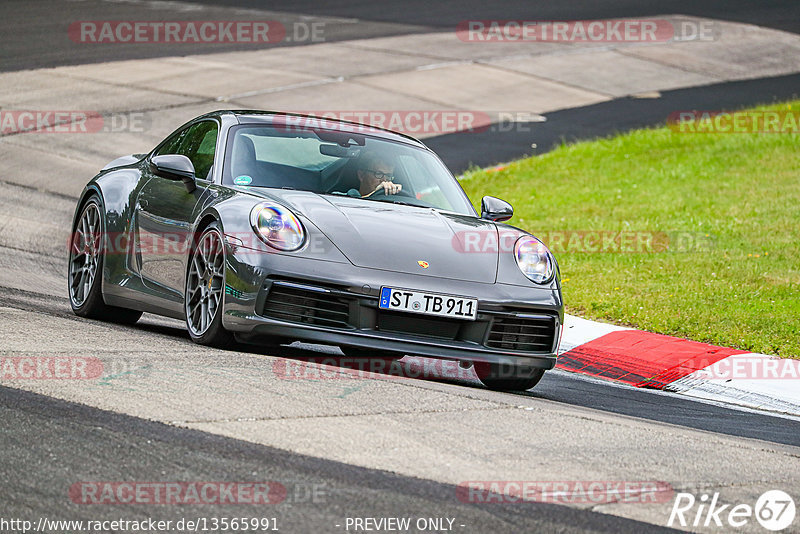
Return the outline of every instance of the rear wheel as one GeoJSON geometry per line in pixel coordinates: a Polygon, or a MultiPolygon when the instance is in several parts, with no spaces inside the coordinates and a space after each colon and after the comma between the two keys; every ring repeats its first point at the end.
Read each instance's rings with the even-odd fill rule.
{"type": "Polygon", "coordinates": [[[141,316],[143,312],[107,305],[102,299],[102,277],[105,251],[104,246],[103,219],[100,198],[93,194],[84,204],[73,231],[70,242],[68,273],[68,286],[70,303],[73,311],[78,316],[126,324],[134,324],[141,316]]]}
{"type": "Polygon", "coordinates": [[[480,362],[475,362],[475,372],[482,383],[489,389],[499,391],[526,391],[536,386],[544,374],[545,370],[526,366],[522,366],[510,364],[499,364],[480,362]]]}
{"type": "Polygon", "coordinates": [[[223,328],[222,322],[225,281],[225,249],[221,231],[218,223],[214,222],[205,229],[191,252],[184,296],[185,310],[187,326],[191,339],[198,344],[220,347],[232,346],[235,342],[232,334],[223,328]]]}

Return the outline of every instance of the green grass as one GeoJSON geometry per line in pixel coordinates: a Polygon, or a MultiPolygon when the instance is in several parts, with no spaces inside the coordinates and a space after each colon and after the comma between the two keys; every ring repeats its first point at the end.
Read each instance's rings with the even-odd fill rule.
{"type": "MultiPolygon", "coordinates": [[[[547,245],[555,232],[580,231],[621,231],[662,232],[672,238],[669,249],[646,253],[586,253],[575,243],[553,248],[561,267],[564,296],[567,312],[694,340],[787,357],[800,357],[800,134],[678,134],[665,127],[635,131],[610,138],[562,146],[543,155],[514,162],[499,170],[471,170],[460,181],[477,206],[482,195],[494,195],[512,203],[516,211],[511,223],[542,237],[547,245]],[[674,246],[678,235],[703,245],[705,250],[674,246]]],[[[800,111],[800,101],[760,108],[800,111]]],[[[662,242],[663,234],[657,234],[656,241],[662,242]]]]}

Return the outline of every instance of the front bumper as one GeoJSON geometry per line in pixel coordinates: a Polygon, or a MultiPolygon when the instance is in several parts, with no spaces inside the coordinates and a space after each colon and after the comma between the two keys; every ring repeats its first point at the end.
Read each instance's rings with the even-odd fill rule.
{"type": "Polygon", "coordinates": [[[223,326],[245,341],[257,343],[260,336],[268,336],[447,359],[520,365],[546,369],[554,368],[563,320],[563,305],[559,289],[470,282],[356,267],[350,264],[276,254],[245,255],[228,253],[223,326]],[[382,310],[377,307],[381,286],[401,287],[433,292],[479,298],[478,315],[475,321],[442,318],[382,310]]]}

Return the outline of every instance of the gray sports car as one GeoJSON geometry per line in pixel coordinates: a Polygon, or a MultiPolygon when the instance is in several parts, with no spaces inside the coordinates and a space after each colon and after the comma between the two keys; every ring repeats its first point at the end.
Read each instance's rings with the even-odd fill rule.
{"type": "Polygon", "coordinates": [[[192,340],[203,345],[227,346],[233,342],[260,343],[270,340],[299,340],[340,346],[345,354],[399,358],[406,354],[455,360],[474,367],[482,382],[491,389],[524,390],[534,386],[555,363],[564,318],[558,266],[548,249],[531,234],[502,223],[514,214],[508,202],[484,196],[480,216],[442,160],[415,138],[366,125],[294,114],[253,111],[216,111],[185,123],[149,153],[122,157],[106,165],[86,186],[76,208],[69,256],[68,281],[70,304],[77,315],[132,324],[145,312],[184,319],[192,340]]]}

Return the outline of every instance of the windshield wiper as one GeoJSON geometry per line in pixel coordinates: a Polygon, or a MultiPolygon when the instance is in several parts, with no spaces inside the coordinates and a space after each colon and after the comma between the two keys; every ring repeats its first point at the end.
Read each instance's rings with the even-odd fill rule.
{"type": "Polygon", "coordinates": [[[384,198],[372,198],[368,197],[364,200],[370,200],[379,202],[390,203],[409,206],[420,207],[424,207],[417,204],[414,204],[407,202],[399,200],[384,198]]]}
{"type": "Polygon", "coordinates": [[[372,201],[402,205],[417,207],[428,207],[422,205],[410,203],[404,201],[386,198],[379,198],[369,197],[353,196],[343,192],[333,191],[335,192],[319,193],[325,195],[330,195],[350,198],[354,198],[362,200],[372,201]]]}

